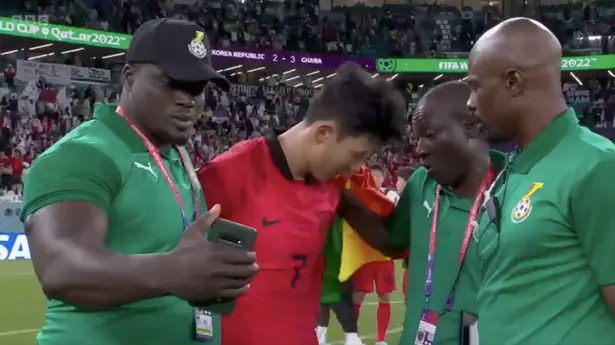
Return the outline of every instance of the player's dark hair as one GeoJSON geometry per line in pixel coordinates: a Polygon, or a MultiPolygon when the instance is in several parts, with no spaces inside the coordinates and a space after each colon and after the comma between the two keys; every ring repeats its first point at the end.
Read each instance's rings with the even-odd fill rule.
{"type": "Polygon", "coordinates": [[[377,163],[373,163],[368,165],[368,169],[373,170],[377,170],[383,172],[385,172],[383,165],[377,163]]]}
{"type": "Polygon", "coordinates": [[[413,173],[415,169],[414,168],[405,166],[407,167],[401,167],[397,170],[395,175],[398,177],[400,177],[407,181],[412,173],[413,173]]]}
{"type": "Polygon", "coordinates": [[[355,63],[346,63],[337,70],[336,74],[312,100],[304,120],[309,124],[324,120],[332,120],[336,122],[341,137],[352,136],[350,137],[367,136],[382,142],[386,142],[392,139],[400,139],[405,131],[406,121],[406,104],[402,95],[391,83],[379,78],[374,78],[355,63]]]}

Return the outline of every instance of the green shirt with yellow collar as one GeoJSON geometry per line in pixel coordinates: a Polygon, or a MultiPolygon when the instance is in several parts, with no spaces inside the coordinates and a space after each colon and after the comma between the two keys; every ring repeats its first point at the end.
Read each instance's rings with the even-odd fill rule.
{"type": "MultiPolygon", "coordinates": [[[[22,219],[48,205],[68,201],[81,201],[96,205],[108,215],[108,229],[105,244],[108,249],[116,252],[132,254],[165,253],[173,249],[178,243],[183,231],[183,223],[179,207],[170,188],[140,139],[122,118],[115,113],[115,106],[95,104],[94,119],[77,127],[37,158],[25,178],[22,219]]],[[[168,296],[138,301],[112,309],[97,311],[84,311],[58,300],[50,299],[47,306],[44,325],[37,337],[37,345],[132,345],[137,344],[160,345],[191,345],[203,343],[193,340],[194,333],[193,309],[188,303],[173,296],[168,296]]],[[[191,219],[195,209],[188,175],[176,150],[172,149],[162,154],[163,161],[182,198],[186,213],[191,219]]],[[[206,344],[219,345],[219,319],[214,315],[214,339],[206,344]]],[[[204,213],[206,206],[202,195],[199,191],[199,210],[204,213]]],[[[183,150],[184,158],[189,156],[183,150]]]]}
{"type": "Polygon", "coordinates": [[[479,336],[481,345],[615,345],[615,316],[610,313],[601,292],[601,286],[615,285],[615,220],[612,209],[615,204],[615,146],[608,140],[579,125],[574,110],[570,109],[561,114],[524,149],[513,158],[509,166],[494,185],[491,194],[491,212],[483,212],[478,225],[478,249],[481,266],[482,281],[479,292],[479,336]]]}
{"type": "MultiPolygon", "coordinates": [[[[455,294],[451,312],[444,313],[439,319],[433,345],[459,345],[461,314],[463,312],[477,316],[478,312],[477,296],[480,279],[479,265],[475,240],[470,240],[456,286],[455,281],[457,276],[459,255],[467,221],[474,198],[457,198],[449,188],[443,188],[440,195],[436,237],[436,244],[432,282],[432,296],[427,307],[431,310],[440,313],[444,311],[447,298],[451,288],[455,285],[455,294]]],[[[429,176],[424,168],[418,168],[409,178],[398,203],[388,222],[389,243],[398,249],[409,249],[407,283],[404,323],[399,345],[414,344],[419,323],[425,304],[424,291],[429,243],[437,181],[429,176]]],[[[492,166],[498,171],[505,167],[505,157],[501,152],[491,151],[492,166]]]]}

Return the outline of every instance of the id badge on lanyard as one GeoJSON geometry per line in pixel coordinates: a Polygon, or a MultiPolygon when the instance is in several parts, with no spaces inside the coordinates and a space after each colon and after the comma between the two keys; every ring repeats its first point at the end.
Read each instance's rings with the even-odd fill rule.
{"type": "Polygon", "coordinates": [[[214,328],[212,315],[210,311],[200,308],[194,308],[194,336],[195,340],[200,341],[211,341],[214,337],[214,328]]]}
{"type": "MultiPolygon", "coordinates": [[[[182,225],[184,230],[190,225],[186,215],[184,205],[178,190],[164,164],[161,156],[157,149],[151,142],[126,116],[122,109],[118,106],[116,113],[123,118],[135,133],[142,141],[144,145],[157,167],[160,171],[172,191],[180,210],[182,218],[182,225]]],[[[194,308],[194,339],[201,341],[207,341],[213,339],[214,335],[213,319],[210,312],[199,308],[194,308]]],[[[198,194],[200,191],[200,185],[194,173],[194,169],[179,147],[174,147],[177,151],[180,157],[182,165],[189,177],[193,199],[194,207],[193,222],[199,214],[199,199],[198,194]]]]}
{"type": "Polygon", "coordinates": [[[424,308],[419,324],[414,343],[416,345],[431,345],[434,343],[435,339],[436,330],[439,317],[438,313],[431,311],[426,308],[424,308]]]}
{"type": "Polygon", "coordinates": [[[476,218],[482,198],[487,187],[491,182],[495,174],[494,169],[490,168],[481,183],[474,198],[468,217],[459,255],[457,275],[447,299],[443,313],[438,313],[429,309],[429,303],[431,299],[435,249],[438,212],[441,187],[439,184],[436,189],[432,215],[432,222],[430,234],[429,245],[424,292],[425,304],[419,323],[415,338],[414,345],[431,345],[434,343],[439,317],[444,314],[452,311],[455,286],[457,282],[468,245],[473,232],[473,224],[476,218]]]}

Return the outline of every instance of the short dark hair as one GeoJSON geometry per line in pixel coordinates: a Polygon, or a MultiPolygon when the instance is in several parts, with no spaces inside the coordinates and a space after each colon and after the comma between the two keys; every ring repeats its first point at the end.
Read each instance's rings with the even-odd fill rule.
{"type": "Polygon", "coordinates": [[[383,165],[377,163],[373,163],[368,165],[368,169],[373,170],[377,170],[383,172],[385,172],[383,165]]]}
{"type": "Polygon", "coordinates": [[[471,138],[477,138],[482,140],[486,140],[487,136],[485,132],[485,128],[479,118],[471,114],[467,106],[467,102],[471,93],[471,89],[466,83],[459,81],[448,81],[437,86],[429,90],[419,101],[419,106],[428,102],[437,104],[437,107],[441,107],[442,111],[449,114],[452,120],[456,121],[463,126],[467,136],[471,138]]]}
{"type": "Polygon", "coordinates": [[[405,166],[406,167],[401,167],[397,170],[395,175],[398,177],[400,177],[407,181],[412,173],[416,170],[411,167],[405,166]]]}
{"type": "Polygon", "coordinates": [[[355,63],[346,63],[337,70],[336,74],[312,100],[305,116],[305,122],[310,123],[325,120],[333,120],[338,124],[341,137],[349,136],[356,137],[365,135],[382,142],[402,138],[407,123],[406,118],[406,104],[402,94],[390,83],[380,78],[374,78],[367,72],[355,63]]]}
{"type": "Polygon", "coordinates": [[[431,89],[426,93],[423,96],[419,101],[419,103],[424,103],[428,101],[435,101],[439,104],[449,104],[455,107],[461,107],[465,108],[471,92],[470,88],[466,83],[459,81],[449,81],[438,85],[431,89]]]}

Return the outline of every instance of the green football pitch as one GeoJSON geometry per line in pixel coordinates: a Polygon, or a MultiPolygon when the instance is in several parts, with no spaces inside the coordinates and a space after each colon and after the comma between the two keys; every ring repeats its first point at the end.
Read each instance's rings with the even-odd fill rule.
{"type": "MultiPolygon", "coordinates": [[[[33,345],[36,333],[43,323],[44,319],[45,299],[34,274],[31,262],[26,260],[17,261],[0,261],[0,345],[33,345]]],[[[376,328],[376,314],[377,300],[375,295],[368,295],[366,301],[361,310],[361,316],[359,322],[359,332],[366,345],[373,345],[376,328]]],[[[387,341],[391,345],[397,345],[403,321],[404,309],[403,300],[401,292],[401,268],[397,269],[398,291],[394,294],[391,309],[391,319],[387,341]]],[[[334,344],[343,344],[344,335],[333,314],[327,337],[328,342],[334,344]]]]}

